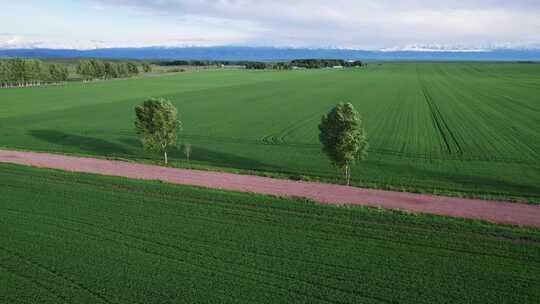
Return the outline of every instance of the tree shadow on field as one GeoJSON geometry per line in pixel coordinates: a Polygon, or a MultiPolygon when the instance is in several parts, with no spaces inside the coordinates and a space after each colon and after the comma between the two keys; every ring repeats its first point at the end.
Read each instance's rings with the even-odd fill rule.
{"type": "MultiPolygon", "coordinates": [[[[199,162],[213,166],[241,169],[262,170],[279,171],[281,168],[277,166],[270,165],[256,160],[224,152],[212,150],[193,144],[191,148],[192,149],[190,157],[191,161],[199,162]]],[[[173,147],[168,152],[169,157],[173,160],[185,161],[186,159],[185,155],[181,147],[173,147]]],[[[120,141],[139,150],[143,150],[142,144],[137,140],[133,138],[121,138],[120,141]]],[[[156,158],[161,157],[157,152],[155,152],[156,158]]]]}
{"type": "Polygon", "coordinates": [[[109,154],[132,154],[132,152],[126,149],[124,146],[107,141],[102,139],[79,135],[65,133],[57,130],[31,130],[27,133],[33,137],[40,140],[46,141],[50,143],[70,148],[75,148],[81,151],[90,153],[104,155],[109,154]]]}

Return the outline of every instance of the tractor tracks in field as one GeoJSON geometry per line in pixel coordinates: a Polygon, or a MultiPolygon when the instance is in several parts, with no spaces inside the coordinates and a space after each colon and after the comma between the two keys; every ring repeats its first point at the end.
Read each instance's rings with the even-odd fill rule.
{"type": "MultiPolygon", "coordinates": [[[[286,137],[293,133],[295,131],[309,124],[319,116],[323,115],[317,111],[315,114],[310,115],[306,118],[291,124],[281,130],[281,131],[266,135],[261,138],[261,141],[266,144],[275,145],[280,145],[287,144],[286,137]]],[[[292,143],[293,146],[311,146],[308,144],[304,144],[292,143]]]]}
{"type": "Polygon", "coordinates": [[[417,64],[416,68],[418,80],[421,86],[423,96],[429,110],[432,123],[434,127],[439,134],[442,141],[442,149],[451,155],[456,155],[460,156],[463,155],[463,150],[456,136],[450,127],[444,116],[441,112],[439,107],[437,103],[433,98],[419,70],[417,64]]]}
{"type": "Polygon", "coordinates": [[[494,79],[506,82],[512,82],[512,84],[528,89],[540,89],[540,87],[535,79],[531,78],[527,79],[506,76],[499,71],[495,70],[488,65],[484,65],[482,70],[480,67],[476,66],[468,65],[469,69],[474,72],[478,75],[482,77],[486,77],[487,76],[494,79]]]}
{"type": "Polygon", "coordinates": [[[266,135],[261,137],[261,139],[251,139],[228,137],[213,136],[199,135],[183,135],[181,140],[192,140],[208,142],[216,143],[231,144],[249,145],[258,146],[276,146],[291,147],[309,149],[320,149],[320,145],[318,144],[303,143],[295,142],[285,141],[284,136],[273,134],[275,135],[266,135]]]}
{"type": "Polygon", "coordinates": [[[430,112],[433,125],[435,126],[443,141],[445,150],[451,155],[455,154],[459,155],[463,155],[463,150],[459,142],[451,129],[448,124],[440,110],[437,104],[433,99],[428,89],[422,84],[422,91],[430,112]]]}
{"type": "MultiPolygon", "coordinates": [[[[328,284],[315,282],[311,280],[286,274],[271,268],[265,267],[257,267],[254,269],[250,269],[245,265],[238,261],[232,261],[225,258],[212,254],[210,249],[217,245],[205,242],[197,245],[201,247],[208,247],[208,250],[198,251],[192,248],[185,248],[172,243],[167,243],[163,240],[154,239],[148,236],[125,232],[82,220],[59,217],[53,217],[39,213],[36,213],[32,215],[45,219],[41,223],[46,225],[55,227],[62,230],[76,233],[97,241],[106,241],[122,247],[149,255],[167,259],[177,263],[205,271],[215,274],[226,275],[232,276],[244,280],[255,280],[260,284],[281,290],[284,294],[293,292],[301,296],[313,296],[325,302],[339,304],[343,302],[320,296],[315,296],[267,281],[263,277],[270,277],[282,280],[296,281],[313,286],[317,288],[323,288],[337,291],[342,293],[365,298],[375,299],[379,301],[387,303],[384,299],[365,294],[360,292],[328,284]],[[201,263],[206,258],[225,265],[234,265],[237,271],[227,270],[221,270],[211,264],[201,263]],[[169,250],[180,252],[195,257],[192,259],[181,258],[168,252],[161,252],[153,248],[165,248],[169,250]],[[79,228],[73,228],[54,222],[56,221],[74,224],[79,226],[79,228]],[[139,245],[135,245],[132,241],[152,245],[147,248],[139,245]],[[87,229],[80,228],[85,226],[87,229]],[[89,229],[95,229],[90,232],[89,229]]],[[[291,260],[289,257],[271,256],[273,258],[277,258],[291,260]]],[[[222,249],[234,251],[223,246],[222,249]]],[[[18,213],[15,209],[10,211],[18,213]]],[[[193,238],[188,240],[193,243],[193,238]]],[[[338,279],[342,283],[346,283],[342,280],[338,279]]],[[[223,293],[221,294],[227,297],[227,294],[223,293]]],[[[0,250],[5,248],[0,247],[0,250]]],[[[105,303],[112,303],[108,301],[105,303]]]]}
{"type": "MultiPolygon", "coordinates": [[[[248,139],[229,137],[210,136],[190,134],[184,134],[181,139],[183,141],[190,141],[214,143],[225,144],[246,145],[251,146],[269,146],[291,148],[299,149],[303,150],[307,153],[321,152],[321,145],[314,143],[302,143],[283,140],[269,139],[265,141],[254,139],[248,139]]],[[[410,153],[397,150],[373,147],[369,147],[369,153],[372,154],[401,158],[430,161],[443,160],[468,161],[484,161],[510,163],[523,164],[530,164],[532,161],[515,158],[503,157],[494,157],[486,155],[482,156],[466,156],[454,154],[443,157],[435,157],[436,151],[429,153],[418,153],[412,152],[410,153]]],[[[133,156],[128,154],[119,154],[115,156],[128,158],[133,156]]],[[[131,136],[131,133],[126,132],[124,133],[116,133],[124,136],[131,136]]],[[[262,137],[267,138],[268,136],[262,137]]]]}
{"type": "Polygon", "coordinates": [[[53,297],[58,299],[62,302],[59,303],[69,303],[69,299],[64,296],[58,293],[51,288],[44,284],[40,281],[19,271],[15,271],[7,267],[0,264],[0,270],[2,270],[12,275],[28,282],[29,282],[34,285],[38,288],[44,291],[53,297]]]}
{"type": "MultiPolygon", "coordinates": [[[[540,111],[516,96],[509,96],[510,92],[499,86],[483,87],[465,80],[465,77],[459,77],[438,66],[439,72],[443,75],[447,86],[464,88],[455,90],[453,94],[463,108],[461,111],[472,113],[476,113],[474,124],[476,125],[478,134],[482,140],[478,140],[474,145],[482,151],[481,155],[498,155],[496,159],[512,159],[514,155],[522,155],[521,160],[528,158],[528,162],[535,162],[539,150],[534,141],[526,140],[519,135],[527,134],[533,138],[540,133],[530,126],[535,124],[539,121],[535,116],[540,111]],[[508,147],[513,146],[517,148],[513,152],[503,151],[496,148],[491,144],[497,142],[503,143],[508,147]],[[524,151],[532,152],[528,156],[524,151]]],[[[463,71],[472,73],[468,68],[463,71]]],[[[471,116],[467,118],[471,123],[471,116]]]]}
{"type": "Polygon", "coordinates": [[[302,143],[300,142],[287,141],[286,138],[296,131],[308,125],[323,114],[317,113],[308,116],[308,117],[288,125],[279,131],[264,135],[257,139],[226,137],[187,134],[182,136],[182,139],[201,140],[221,143],[234,144],[254,145],[259,146],[277,146],[310,149],[321,149],[319,144],[302,143]]]}
{"type": "MultiPolygon", "coordinates": [[[[16,252],[6,248],[0,246],[0,250],[6,252],[8,255],[18,259],[54,277],[66,282],[71,285],[75,287],[88,293],[97,299],[104,303],[113,304],[106,296],[100,293],[89,288],[83,284],[65,275],[54,269],[52,269],[40,263],[33,261],[26,257],[16,252]]],[[[35,280],[31,282],[45,289],[50,293],[53,294],[59,298],[65,300],[65,297],[55,292],[50,288],[42,284],[35,280]]]]}

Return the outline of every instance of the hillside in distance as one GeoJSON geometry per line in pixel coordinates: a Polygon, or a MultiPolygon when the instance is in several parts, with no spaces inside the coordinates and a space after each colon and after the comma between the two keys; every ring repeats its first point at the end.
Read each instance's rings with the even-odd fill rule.
{"type": "Polygon", "coordinates": [[[0,49],[0,57],[63,58],[99,58],[122,59],[184,59],[207,60],[239,60],[262,61],[283,61],[301,58],[329,58],[358,60],[411,61],[540,61],[540,49],[499,49],[484,51],[443,50],[431,51],[399,51],[373,51],[346,49],[320,49],[298,48],[250,47],[220,46],[218,47],[155,47],[133,48],[110,48],[86,50],[64,49],[0,49]]]}

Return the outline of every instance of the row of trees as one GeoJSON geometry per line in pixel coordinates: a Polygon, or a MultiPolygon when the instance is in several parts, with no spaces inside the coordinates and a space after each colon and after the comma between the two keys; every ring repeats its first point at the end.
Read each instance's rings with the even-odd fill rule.
{"type": "Polygon", "coordinates": [[[246,69],[257,69],[261,70],[265,69],[282,70],[289,70],[293,68],[293,64],[286,62],[268,63],[262,62],[248,62],[244,64],[242,65],[244,65],[246,69]]]}
{"type": "MultiPolygon", "coordinates": [[[[134,62],[110,62],[92,59],[87,60],[80,60],[77,69],[77,73],[82,76],[85,80],[100,79],[108,79],[129,77],[138,75],[140,73],[139,68],[134,62]]],[[[152,70],[151,66],[147,63],[143,63],[142,67],[144,72],[151,72],[152,70]]]]}
{"type": "Polygon", "coordinates": [[[231,65],[236,64],[232,61],[208,60],[170,60],[168,61],[161,61],[156,63],[157,65],[164,66],[206,66],[227,65],[231,65]]]}
{"type": "Polygon", "coordinates": [[[290,63],[284,62],[279,62],[272,65],[272,69],[277,70],[288,70],[292,69],[292,65],[290,63]]]}
{"type": "MultiPolygon", "coordinates": [[[[31,59],[16,58],[0,60],[0,87],[22,87],[33,86],[42,84],[59,83],[67,81],[70,75],[68,67],[64,64],[52,63],[47,63],[37,59],[31,59]]],[[[108,62],[91,59],[79,61],[76,71],[84,80],[120,78],[134,76],[139,74],[139,68],[134,62],[108,62]]],[[[146,74],[152,71],[151,65],[147,63],[142,63],[142,69],[146,74]]]]}
{"type": "Polygon", "coordinates": [[[162,66],[243,66],[247,69],[257,69],[261,70],[264,69],[287,70],[291,69],[295,67],[312,69],[319,68],[325,68],[337,66],[348,67],[360,67],[366,65],[361,61],[350,61],[339,59],[297,59],[290,62],[268,62],[246,61],[226,61],[220,60],[216,61],[200,60],[185,60],[163,61],[155,63],[162,66]]]}
{"type": "Polygon", "coordinates": [[[266,69],[268,65],[266,63],[262,62],[248,62],[244,64],[244,65],[246,69],[254,69],[261,70],[266,69]]]}
{"type": "Polygon", "coordinates": [[[348,67],[359,67],[364,65],[362,61],[348,61],[340,59],[298,59],[297,60],[293,60],[290,64],[295,67],[306,68],[310,69],[319,68],[324,68],[337,66],[348,67]]]}
{"type": "Polygon", "coordinates": [[[34,59],[28,59],[16,58],[14,59],[10,59],[0,60],[0,87],[22,87],[38,85],[45,83],[60,83],[68,80],[69,74],[68,68],[60,64],[53,64],[45,63],[40,60],[34,59]]]}
{"type": "Polygon", "coordinates": [[[295,68],[302,68],[313,69],[335,67],[337,66],[342,67],[360,67],[366,65],[361,61],[349,61],[338,59],[299,59],[289,62],[266,63],[264,62],[247,62],[242,64],[248,69],[264,69],[285,70],[289,70],[295,68]]]}
{"type": "MultiPolygon", "coordinates": [[[[322,116],[319,126],[319,137],[323,151],[330,159],[333,165],[342,170],[347,185],[350,185],[351,171],[351,166],[357,162],[366,158],[368,146],[366,133],[363,127],[360,115],[354,108],[351,103],[339,103],[326,114],[322,116]]],[[[168,163],[167,151],[171,146],[176,146],[178,134],[182,127],[177,109],[169,100],[162,98],[151,98],[135,108],[135,129],[144,148],[150,150],[157,150],[163,155],[164,163],[168,163]]],[[[191,144],[185,144],[183,149],[188,161],[191,154],[191,144]]]]}

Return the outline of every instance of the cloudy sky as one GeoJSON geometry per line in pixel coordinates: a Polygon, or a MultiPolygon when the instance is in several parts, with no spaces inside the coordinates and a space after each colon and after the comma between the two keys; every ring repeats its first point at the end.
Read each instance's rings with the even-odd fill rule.
{"type": "Polygon", "coordinates": [[[506,47],[523,48],[540,48],[540,0],[299,0],[58,0],[22,0],[12,1],[2,0],[0,15],[0,48],[17,48],[38,47],[87,49],[99,47],[192,46],[235,45],[242,46],[331,47],[365,49],[420,49],[424,48],[483,49],[506,47]]]}

